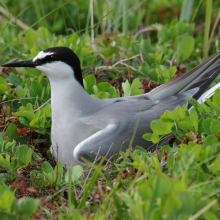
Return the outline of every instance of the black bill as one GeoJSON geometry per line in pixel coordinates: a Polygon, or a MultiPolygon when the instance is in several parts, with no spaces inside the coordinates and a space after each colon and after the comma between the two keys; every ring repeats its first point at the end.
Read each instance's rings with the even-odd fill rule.
{"type": "Polygon", "coordinates": [[[32,59],[28,60],[22,61],[7,63],[0,66],[5,67],[29,67],[34,68],[36,67],[36,63],[34,63],[32,59]]]}

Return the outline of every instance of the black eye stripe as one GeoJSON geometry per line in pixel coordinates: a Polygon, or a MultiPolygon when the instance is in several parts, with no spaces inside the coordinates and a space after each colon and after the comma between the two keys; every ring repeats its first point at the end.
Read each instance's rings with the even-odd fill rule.
{"type": "Polygon", "coordinates": [[[34,62],[38,65],[42,65],[46,63],[50,63],[51,62],[56,61],[57,57],[56,55],[47,55],[47,56],[41,59],[38,59],[34,62]]]}

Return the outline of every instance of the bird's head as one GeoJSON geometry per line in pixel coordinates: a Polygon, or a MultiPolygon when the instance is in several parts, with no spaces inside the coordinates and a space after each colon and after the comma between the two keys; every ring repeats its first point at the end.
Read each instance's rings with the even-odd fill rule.
{"type": "Polygon", "coordinates": [[[38,53],[38,55],[34,58],[29,60],[7,63],[1,66],[4,67],[28,67],[35,68],[45,73],[50,80],[55,80],[68,79],[72,77],[74,77],[83,87],[82,71],[81,73],[80,61],[77,55],[70,49],[66,47],[52,47],[54,48],[49,48],[38,53]]]}

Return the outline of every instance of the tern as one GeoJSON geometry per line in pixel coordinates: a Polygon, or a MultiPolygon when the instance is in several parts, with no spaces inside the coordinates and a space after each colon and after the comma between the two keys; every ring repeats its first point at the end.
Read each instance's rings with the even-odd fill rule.
{"type": "Polygon", "coordinates": [[[51,150],[53,155],[66,166],[84,164],[84,159],[93,161],[97,154],[109,158],[116,154],[118,154],[120,150],[124,151],[128,148],[133,135],[134,135],[132,146],[138,145],[148,149],[152,146],[151,142],[146,141],[141,137],[146,133],[151,132],[150,124],[153,120],[158,119],[167,110],[172,110],[177,106],[187,105],[187,98],[192,97],[198,100],[202,96],[204,100],[210,93],[205,92],[214,79],[217,77],[220,71],[220,52],[216,53],[188,72],[177,77],[145,94],[129,97],[123,97],[108,99],[99,99],[89,95],[84,89],[82,73],[79,59],[75,53],[70,49],[66,47],[53,47],[41,51],[34,59],[3,64],[2,67],[27,67],[34,68],[46,74],[49,79],[51,86],[51,100],[52,118],[51,137],[52,143],[51,150]]]}

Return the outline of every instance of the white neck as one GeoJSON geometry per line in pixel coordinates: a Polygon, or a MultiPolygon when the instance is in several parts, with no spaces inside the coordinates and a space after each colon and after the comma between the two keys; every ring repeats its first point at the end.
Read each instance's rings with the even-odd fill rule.
{"type": "MultiPolygon", "coordinates": [[[[91,103],[91,101],[95,101],[94,98],[89,95],[79,83],[75,80],[73,75],[72,79],[54,80],[50,80],[51,88],[52,111],[52,113],[55,113],[55,111],[59,111],[56,113],[63,114],[61,113],[67,114],[65,115],[71,114],[71,118],[73,117],[77,117],[81,115],[82,115],[82,111],[83,109],[83,114],[86,114],[88,109],[92,110],[90,105],[94,106],[94,103],[91,103]]],[[[61,116],[56,115],[59,117],[61,116]]]]}

